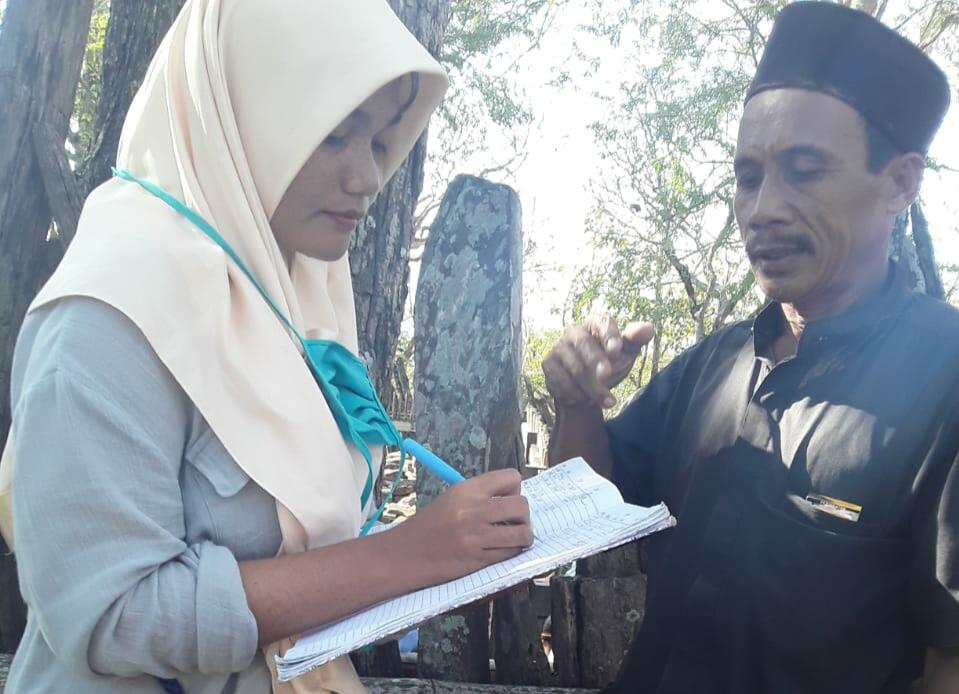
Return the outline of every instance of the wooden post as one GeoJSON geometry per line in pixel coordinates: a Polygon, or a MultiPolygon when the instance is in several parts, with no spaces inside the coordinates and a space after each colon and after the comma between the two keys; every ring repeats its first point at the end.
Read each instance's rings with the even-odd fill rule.
{"type": "Polygon", "coordinates": [[[552,644],[558,684],[569,687],[604,687],[614,680],[626,652],[645,614],[645,559],[641,540],[577,562],[576,578],[554,577],[551,583],[552,644]]]}
{"type": "Polygon", "coordinates": [[[645,594],[646,580],[644,575],[638,574],[632,576],[604,578],[577,578],[577,620],[579,628],[579,648],[580,686],[598,688],[605,687],[615,679],[626,652],[645,614],[645,594]]]}
{"type": "MultiPolygon", "coordinates": [[[[469,476],[500,468],[522,469],[523,456],[519,392],[521,373],[521,235],[519,199],[510,188],[462,175],[453,182],[443,200],[425,248],[415,304],[415,356],[414,401],[415,427],[421,442],[469,476]]],[[[420,675],[478,682],[488,680],[488,608],[484,605],[470,607],[463,616],[437,619],[420,630],[420,675]]],[[[528,590],[525,586],[497,599],[493,617],[494,647],[498,682],[538,683],[549,677],[528,590]]],[[[417,470],[417,501],[423,504],[441,492],[442,484],[427,472],[417,470]]]]}
{"type": "Polygon", "coordinates": [[[579,687],[581,683],[579,656],[579,632],[577,602],[577,579],[573,577],[554,576],[550,582],[551,594],[552,647],[554,658],[554,667],[560,686],[579,687]]]}

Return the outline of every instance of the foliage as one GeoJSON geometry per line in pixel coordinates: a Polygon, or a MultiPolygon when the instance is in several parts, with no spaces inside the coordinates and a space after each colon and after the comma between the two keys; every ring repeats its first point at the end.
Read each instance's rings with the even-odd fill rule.
{"type": "Polygon", "coordinates": [[[523,359],[522,370],[523,386],[521,396],[523,407],[531,406],[546,426],[551,427],[556,419],[552,399],[546,388],[545,379],[542,368],[542,363],[554,344],[561,337],[561,331],[557,330],[530,331],[525,329],[523,343],[523,359]]]}
{"type": "Polygon", "coordinates": [[[425,186],[416,213],[417,247],[421,248],[446,187],[457,174],[466,173],[496,180],[508,178],[525,158],[525,143],[535,115],[517,83],[524,56],[537,47],[558,13],[571,0],[453,0],[450,20],[445,39],[442,60],[449,73],[450,89],[431,125],[425,186]]]}
{"type": "MultiPolygon", "coordinates": [[[[772,20],[786,0],[668,0],[650,4],[637,0],[596,0],[591,32],[627,54],[621,82],[609,91],[596,93],[608,106],[608,116],[593,126],[594,137],[605,161],[602,178],[593,183],[595,207],[586,224],[593,243],[606,262],[585,271],[568,308],[573,319],[590,312],[609,312],[622,320],[650,319],[659,332],[646,368],[653,374],[678,352],[728,322],[748,316],[760,303],[742,248],[732,211],[732,158],[742,97],[753,73],[772,20]]],[[[857,2],[856,7],[878,14],[925,47],[955,55],[959,3],[909,1],[895,17],[887,2],[857,2]]],[[[589,55],[580,55],[583,64],[596,71],[609,69],[589,55]]]]}
{"type": "Polygon", "coordinates": [[[75,99],[74,113],[72,117],[70,143],[75,162],[79,163],[91,149],[96,135],[94,123],[100,94],[102,63],[102,56],[109,18],[109,0],[95,0],[88,40],[75,99]]]}

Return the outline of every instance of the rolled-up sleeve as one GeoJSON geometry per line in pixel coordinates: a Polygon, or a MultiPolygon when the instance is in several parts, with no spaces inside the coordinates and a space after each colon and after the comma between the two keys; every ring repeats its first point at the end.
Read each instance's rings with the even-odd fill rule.
{"type": "MultiPolygon", "coordinates": [[[[188,413],[183,394],[130,323],[130,333],[96,338],[101,347],[118,356],[110,366],[99,353],[86,362],[76,352],[97,350],[97,346],[68,338],[57,350],[75,350],[61,366],[24,378],[14,409],[14,528],[22,592],[53,653],[73,668],[120,676],[144,674],[175,678],[180,673],[226,674],[249,666],[257,648],[256,622],[247,604],[236,559],[228,549],[208,542],[186,545],[178,475],[188,430],[188,413]]],[[[126,321],[116,314],[109,321],[126,321]]]]}

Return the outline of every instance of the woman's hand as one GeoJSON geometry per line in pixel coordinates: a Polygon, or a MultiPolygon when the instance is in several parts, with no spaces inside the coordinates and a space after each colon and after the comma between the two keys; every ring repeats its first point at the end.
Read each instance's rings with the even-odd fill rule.
{"type": "Polygon", "coordinates": [[[378,602],[422,588],[452,580],[518,554],[533,541],[527,500],[520,495],[521,475],[515,470],[498,470],[455,484],[397,528],[302,552],[266,559],[240,561],[240,572],[249,605],[257,621],[260,645],[266,645],[283,637],[336,621],[378,602]]]}
{"type": "Polygon", "coordinates": [[[518,471],[509,469],[490,472],[449,487],[434,500],[389,534],[401,535],[411,555],[415,556],[430,585],[454,579],[515,556],[533,543],[528,501],[520,495],[521,477],[518,471]]]}

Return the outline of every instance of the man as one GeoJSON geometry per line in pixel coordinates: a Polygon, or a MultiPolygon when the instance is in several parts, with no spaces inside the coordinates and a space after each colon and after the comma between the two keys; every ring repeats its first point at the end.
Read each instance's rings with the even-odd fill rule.
{"type": "Polygon", "coordinates": [[[829,693],[882,694],[959,693],[959,311],[912,291],[886,256],[894,220],[916,197],[928,147],[948,106],[949,90],[943,74],[916,47],[869,16],[832,3],[799,2],[786,7],[778,17],[747,97],[737,142],[735,212],[753,272],[770,303],[755,319],[720,330],[676,359],[615,417],[604,424],[601,407],[613,405],[610,389],[623,379],[652,333],[651,325],[630,324],[621,333],[611,319],[569,328],[542,365],[559,414],[550,457],[555,462],[579,455],[617,484],[627,501],[648,505],[663,499],[678,518],[678,527],[649,539],[647,615],[611,691],[647,694],[756,694],[829,693]]]}

